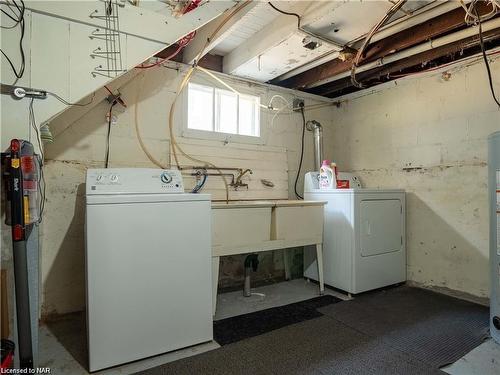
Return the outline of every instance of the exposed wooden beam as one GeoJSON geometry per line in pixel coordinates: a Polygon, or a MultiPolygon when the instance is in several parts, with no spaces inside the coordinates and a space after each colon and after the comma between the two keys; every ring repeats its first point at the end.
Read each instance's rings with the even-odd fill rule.
{"type": "Polygon", "coordinates": [[[223,66],[223,56],[214,54],[206,54],[206,55],[202,57],[198,63],[198,65],[204,68],[214,71],[218,72],[222,72],[223,66]]]}
{"type": "MultiPolygon", "coordinates": [[[[202,67],[214,71],[218,72],[222,72],[222,66],[223,56],[219,55],[211,54],[207,54],[202,57],[198,63],[202,67]]],[[[177,43],[166,48],[155,55],[155,57],[160,58],[166,58],[170,56],[177,50],[178,46],[177,43]]],[[[185,52],[185,48],[173,58],[169,60],[173,61],[178,62],[183,62],[183,57],[185,52]]]]}
{"type": "MultiPolygon", "coordinates": [[[[393,73],[417,66],[444,56],[452,54],[475,47],[479,44],[479,39],[478,34],[470,37],[433,49],[399,60],[387,65],[359,73],[356,77],[358,81],[365,82],[387,76],[393,73]]],[[[351,77],[346,77],[336,81],[317,87],[307,91],[315,94],[325,96],[334,96],[335,94],[352,86],[351,77]]],[[[485,41],[500,40],[500,27],[486,32],[483,34],[485,41]]]]}
{"type": "MultiPolygon", "coordinates": [[[[461,7],[431,19],[386,38],[380,40],[370,45],[365,54],[360,60],[361,64],[375,60],[421,43],[438,36],[465,26],[464,18],[466,14],[461,7]]],[[[347,71],[351,68],[352,62],[335,59],[320,65],[307,71],[282,81],[273,83],[290,88],[305,88],[328,78],[347,71]]],[[[492,10],[482,2],[478,2],[479,11],[484,14],[492,10]]]]}

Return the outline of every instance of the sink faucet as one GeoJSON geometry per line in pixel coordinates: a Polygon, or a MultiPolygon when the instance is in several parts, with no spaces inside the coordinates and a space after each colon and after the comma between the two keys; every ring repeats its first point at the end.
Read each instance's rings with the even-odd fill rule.
{"type": "Polygon", "coordinates": [[[244,169],[238,169],[238,175],[236,178],[235,182],[231,183],[232,184],[230,185],[236,189],[240,187],[246,187],[248,190],[248,184],[242,182],[242,178],[248,173],[253,175],[253,171],[251,169],[247,169],[243,170],[244,169]]]}

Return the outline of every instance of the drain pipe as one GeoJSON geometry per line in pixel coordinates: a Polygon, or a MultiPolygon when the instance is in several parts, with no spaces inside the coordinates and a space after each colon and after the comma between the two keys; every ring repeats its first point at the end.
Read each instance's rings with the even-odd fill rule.
{"type": "Polygon", "coordinates": [[[311,120],[306,123],[306,129],[313,132],[314,140],[314,159],[315,171],[319,171],[323,160],[323,142],[322,127],[320,123],[314,120],[311,120]]]}
{"type": "Polygon", "coordinates": [[[251,279],[250,275],[252,271],[256,273],[258,266],[259,262],[258,258],[258,254],[249,254],[245,259],[244,264],[245,272],[244,285],[244,289],[243,293],[244,297],[249,297],[252,295],[251,288],[251,279]]]}

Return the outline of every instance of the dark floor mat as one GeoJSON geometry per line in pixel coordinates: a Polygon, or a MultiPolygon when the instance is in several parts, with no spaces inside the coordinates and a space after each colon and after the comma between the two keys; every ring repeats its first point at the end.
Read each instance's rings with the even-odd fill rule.
{"type": "Polygon", "coordinates": [[[333,319],[324,316],[292,325],[222,347],[218,349],[141,372],[144,375],[196,375],[200,374],[227,375],[251,374],[256,375],[279,374],[296,375],[329,375],[333,374],[350,375],[378,375],[391,374],[422,375],[445,374],[388,345],[384,342],[361,333],[333,319]]]}
{"type": "Polygon", "coordinates": [[[342,301],[332,295],[325,295],[316,298],[287,305],[264,310],[220,320],[214,322],[214,340],[221,345],[226,345],[232,343],[290,325],[322,316],[316,309],[342,301]]]}
{"type": "Polygon", "coordinates": [[[370,336],[379,339],[416,359],[437,368],[454,362],[483,342],[488,336],[488,327],[489,311],[486,307],[426,290],[407,287],[399,287],[391,289],[359,296],[354,300],[333,306],[327,306],[319,309],[320,312],[343,323],[348,326],[370,336]]]}

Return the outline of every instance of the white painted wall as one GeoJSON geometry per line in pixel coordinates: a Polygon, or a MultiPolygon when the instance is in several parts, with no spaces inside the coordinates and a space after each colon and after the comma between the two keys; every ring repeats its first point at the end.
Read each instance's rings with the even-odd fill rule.
{"type": "MultiPolygon", "coordinates": [[[[42,229],[42,260],[43,302],[42,311],[44,315],[82,310],[84,306],[84,192],[85,170],[90,167],[103,167],[106,131],[105,116],[109,108],[108,102],[101,102],[92,108],[74,108],[55,119],[50,125],[55,135],[55,142],[46,147],[46,162],[47,199],[44,223],[42,229]]],[[[277,117],[272,127],[271,115],[263,112],[261,125],[264,136],[261,145],[191,139],[182,137],[183,105],[181,100],[175,121],[179,144],[183,144],[186,151],[222,166],[250,168],[255,171],[247,181],[250,187],[248,191],[231,192],[230,199],[247,198],[282,198],[293,197],[293,185],[298,162],[302,121],[299,114],[285,113],[277,117]],[[260,182],[261,178],[272,180],[276,185],[275,189],[264,188],[260,182]]],[[[151,152],[165,164],[170,160],[167,122],[169,109],[182,73],[176,70],[165,68],[157,68],[142,72],[123,84],[121,91],[128,108],[115,107],[114,113],[118,116],[118,123],[112,127],[110,167],[153,167],[141,150],[135,134],[134,121],[135,105],[139,103],[138,117],[142,135],[151,152]]],[[[274,91],[264,86],[232,81],[239,90],[260,95],[263,103],[267,103],[272,95],[280,93],[290,100],[296,95],[290,91],[274,91]]],[[[326,137],[331,137],[331,106],[305,112],[307,117],[324,123],[326,137]]],[[[219,178],[211,177],[207,185],[207,192],[211,192],[217,199],[224,199],[224,186],[219,178]]],[[[313,168],[312,135],[306,132],[306,143],[304,163],[305,171],[313,168]]],[[[280,253],[267,261],[277,267],[282,267],[280,253]]],[[[321,103],[306,97],[306,105],[321,103]]],[[[237,266],[229,264],[229,273],[237,266]]],[[[283,105],[279,100],[273,103],[278,106],[283,105]]],[[[192,182],[187,178],[186,185],[191,186],[192,182]]],[[[298,184],[302,192],[302,178],[298,184]]]]}
{"type": "MultiPolygon", "coordinates": [[[[448,288],[483,297],[488,295],[489,286],[488,257],[487,165],[487,148],[486,139],[489,134],[500,129],[500,112],[491,98],[484,65],[480,62],[471,66],[462,65],[451,70],[451,79],[445,82],[439,72],[431,75],[409,77],[349,96],[333,113],[332,152],[341,170],[349,170],[358,173],[365,187],[399,187],[407,190],[407,215],[408,279],[420,284],[448,288]]],[[[497,95],[500,95],[500,59],[491,64],[497,95]]]]}

